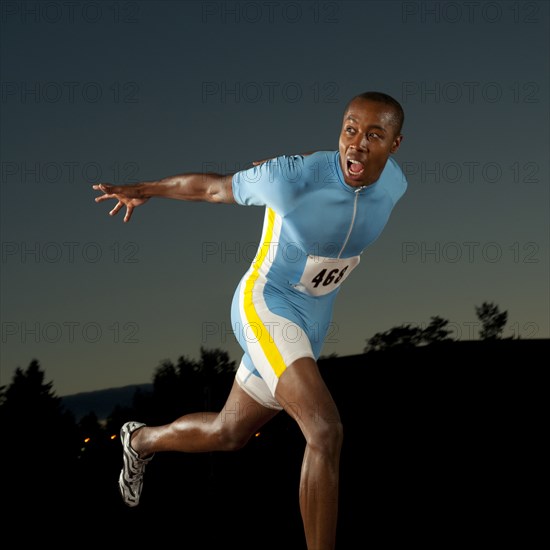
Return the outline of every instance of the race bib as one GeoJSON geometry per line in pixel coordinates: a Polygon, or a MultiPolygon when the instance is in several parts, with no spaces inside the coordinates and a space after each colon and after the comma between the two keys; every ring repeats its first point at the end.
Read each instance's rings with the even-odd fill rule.
{"type": "Polygon", "coordinates": [[[314,296],[321,296],[329,293],[338,288],[351,272],[359,263],[361,257],[357,256],[345,259],[318,257],[320,256],[308,256],[304,270],[300,282],[294,287],[307,294],[314,296]]]}

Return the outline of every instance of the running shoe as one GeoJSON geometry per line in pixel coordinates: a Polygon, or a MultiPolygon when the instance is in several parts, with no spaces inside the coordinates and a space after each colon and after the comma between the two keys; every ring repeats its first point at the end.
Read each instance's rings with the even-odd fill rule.
{"type": "Polygon", "coordinates": [[[139,458],[138,453],[130,446],[131,436],[134,431],[146,425],[139,422],[130,421],[124,424],[120,431],[120,436],[123,449],[123,467],[120,473],[119,480],[119,488],[122,498],[126,505],[133,507],[138,506],[143,485],[143,479],[145,467],[153,458],[154,454],[144,459],[139,458]]]}

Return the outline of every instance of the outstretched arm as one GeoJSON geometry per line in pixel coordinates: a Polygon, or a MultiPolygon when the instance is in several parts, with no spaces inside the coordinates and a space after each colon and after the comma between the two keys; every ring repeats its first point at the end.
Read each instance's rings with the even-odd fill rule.
{"type": "Polygon", "coordinates": [[[169,177],[156,181],[128,185],[118,186],[107,184],[99,184],[93,185],[93,189],[105,193],[94,200],[99,203],[111,199],[119,200],[114,208],[110,211],[110,215],[116,215],[125,205],[126,211],[124,222],[129,222],[134,208],[143,204],[153,197],[158,197],[190,201],[201,201],[226,204],[235,203],[232,190],[232,175],[223,175],[211,173],[189,173],[169,177]]]}

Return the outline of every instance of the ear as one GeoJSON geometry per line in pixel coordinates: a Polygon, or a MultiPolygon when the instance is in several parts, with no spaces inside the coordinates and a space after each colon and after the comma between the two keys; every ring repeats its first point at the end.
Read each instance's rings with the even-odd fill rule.
{"type": "Polygon", "coordinates": [[[401,144],[403,137],[403,135],[402,134],[398,134],[400,135],[396,136],[392,144],[390,151],[391,154],[394,154],[399,148],[401,144]]]}

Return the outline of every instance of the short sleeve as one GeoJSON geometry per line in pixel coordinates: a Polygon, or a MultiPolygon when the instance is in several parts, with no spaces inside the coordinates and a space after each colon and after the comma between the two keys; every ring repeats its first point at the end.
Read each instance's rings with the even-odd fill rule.
{"type": "Polygon", "coordinates": [[[408,183],[404,174],[398,164],[393,158],[389,158],[382,175],[384,183],[384,187],[392,199],[393,203],[396,204],[406,191],[408,186],[408,183]]]}
{"type": "Polygon", "coordinates": [[[304,157],[300,155],[286,156],[277,157],[252,168],[234,173],[232,180],[232,187],[235,200],[239,205],[267,206],[282,214],[292,208],[294,198],[301,187],[299,182],[303,179],[304,171],[304,157]]]}

